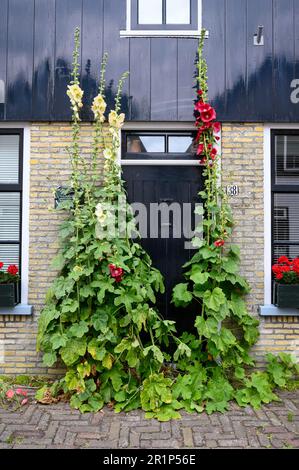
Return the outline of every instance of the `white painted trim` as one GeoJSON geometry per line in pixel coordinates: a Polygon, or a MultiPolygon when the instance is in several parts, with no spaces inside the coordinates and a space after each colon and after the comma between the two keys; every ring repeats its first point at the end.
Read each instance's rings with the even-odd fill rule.
{"type": "MultiPolygon", "coordinates": [[[[126,30],[120,30],[120,37],[173,37],[192,38],[196,38],[200,37],[201,33],[202,25],[202,0],[198,0],[198,29],[196,30],[141,30],[131,30],[131,0],[127,0],[126,7],[126,30]]],[[[206,38],[210,37],[208,30],[206,33],[206,38]]]]}
{"type": "Polygon", "coordinates": [[[29,208],[30,186],[30,132],[31,126],[27,123],[21,123],[0,123],[0,129],[8,129],[12,128],[17,129],[23,129],[24,133],[23,152],[23,188],[22,196],[23,200],[22,207],[22,238],[21,242],[22,246],[22,259],[21,282],[21,305],[27,305],[28,301],[29,266],[29,208]]]}
{"type": "Polygon", "coordinates": [[[271,128],[265,125],[264,132],[264,301],[265,305],[270,305],[272,302],[271,296],[272,286],[272,276],[271,272],[272,258],[272,220],[271,187],[271,128]]]}
{"type": "MultiPolygon", "coordinates": [[[[272,213],[271,190],[271,130],[274,129],[289,130],[295,129],[299,130],[299,124],[291,123],[267,123],[264,127],[264,302],[266,307],[272,304],[271,292],[272,290],[272,275],[271,271],[272,265],[272,213]]],[[[288,313],[285,311],[284,316],[288,313]]],[[[262,309],[260,314],[263,314],[262,309]]]]}

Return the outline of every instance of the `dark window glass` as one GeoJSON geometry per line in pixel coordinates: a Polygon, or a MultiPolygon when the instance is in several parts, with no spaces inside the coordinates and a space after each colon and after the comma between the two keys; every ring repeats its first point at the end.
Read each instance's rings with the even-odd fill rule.
{"type": "Polygon", "coordinates": [[[18,266],[20,272],[21,270],[21,212],[22,190],[21,163],[23,135],[21,130],[0,130],[0,262],[4,262],[4,270],[10,264],[14,264],[18,266]]]}
{"type": "Polygon", "coordinates": [[[279,257],[285,255],[291,259],[299,257],[299,133],[296,131],[272,131],[272,196],[273,206],[272,210],[273,246],[272,254],[273,258],[273,263],[275,263],[279,257]]]}
{"type": "Polygon", "coordinates": [[[122,159],[161,159],[165,160],[178,159],[196,159],[196,154],[194,146],[194,133],[190,132],[178,132],[170,131],[165,133],[159,132],[140,133],[132,132],[123,132],[122,159]]]}
{"type": "Polygon", "coordinates": [[[275,138],[275,184],[299,185],[299,135],[276,135],[275,138]]]}

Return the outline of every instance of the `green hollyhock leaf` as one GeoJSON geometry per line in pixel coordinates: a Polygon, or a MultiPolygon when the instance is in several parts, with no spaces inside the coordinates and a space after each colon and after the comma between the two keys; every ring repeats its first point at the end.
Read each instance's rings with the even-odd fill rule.
{"type": "Polygon", "coordinates": [[[86,340],[80,339],[70,339],[64,348],[61,348],[60,352],[63,362],[68,366],[69,366],[75,363],[79,358],[79,357],[84,356],[84,355],[86,351],[86,340]]]}
{"type": "Polygon", "coordinates": [[[57,333],[51,337],[50,341],[54,350],[58,349],[65,346],[68,340],[68,338],[65,334],[57,333]]]}
{"type": "Polygon", "coordinates": [[[176,307],[184,307],[188,305],[192,300],[192,296],[191,292],[188,291],[188,284],[186,283],[182,283],[177,285],[174,287],[173,292],[172,300],[176,307]]]}
{"type": "Polygon", "coordinates": [[[115,392],[119,392],[122,386],[122,377],[121,377],[119,369],[115,367],[108,371],[106,371],[104,372],[101,377],[103,381],[107,382],[109,380],[111,381],[113,388],[115,392]]]}
{"type": "Polygon", "coordinates": [[[190,279],[196,284],[201,284],[201,285],[206,283],[207,282],[209,278],[209,274],[208,273],[196,272],[190,276],[190,279]]]}
{"type": "Polygon", "coordinates": [[[96,331],[100,331],[105,332],[106,330],[109,318],[107,314],[105,313],[96,313],[91,317],[91,321],[93,326],[96,331]]]}
{"type": "Polygon", "coordinates": [[[113,358],[110,353],[106,354],[102,362],[103,366],[104,368],[105,366],[105,368],[110,370],[112,368],[113,362],[113,358]]]}
{"type": "Polygon", "coordinates": [[[185,356],[190,358],[192,352],[189,346],[182,342],[180,342],[177,349],[174,354],[174,359],[176,362],[179,358],[180,357],[185,356]]]}
{"type": "Polygon", "coordinates": [[[241,380],[245,378],[245,369],[242,367],[237,367],[235,368],[235,372],[234,374],[237,379],[241,380]]]}
{"type": "Polygon", "coordinates": [[[216,287],[212,292],[210,291],[206,291],[203,297],[203,300],[205,304],[208,309],[213,310],[217,312],[222,305],[226,303],[226,298],[224,293],[222,289],[218,287],[216,287]]]}
{"type": "Polygon", "coordinates": [[[71,326],[68,331],[70,336],[73,336],[78,338],[82,338],[89,330],[88,324],[84,321],[80,321],[79,323],[76,323],[71,326]]]}
{"type": "Polygon", "coordinates": [[[143,353],[145,357],[151,352],[152,353],[154,358],[160,363],[162,364],[164,360],[164,358],[163,354],[160,349],[160,348],[154,345],[148,347],[143,350],[143,353]]]}
{"type": "Polygon", "coordinates": [[[234,274],[237,273],[237,272],[239,268],[239,263],[234,260],[230,258],[224,260],[222,264],[223,269],[228,273],[234,274]]]}
{"type": "Polygon", "coordinates": [[[199,336],[203,336],[207,338],[211,338],[214,335],[218,334],[219,326],[219,322],[213,318],[209,318],[206,320],[201,316],[197,316],[195,322],[195,326],[197,329],[199,336]]]}
{"type": "Polygon", "coordinates": [[[56,362],[57,360],[57,356],[55,352],[48,352],[43,355],[43,365],[49,367],[53,366],[56,362]]]}
{"type": "Polygon", "coordinates": [[[100,345],[99,344],[98,340],[95,338],[88,343],[88,347],[87,349],[92,358],[99,361],[102,361],[106,354],[106,350],[104,346],[100,345]]]}

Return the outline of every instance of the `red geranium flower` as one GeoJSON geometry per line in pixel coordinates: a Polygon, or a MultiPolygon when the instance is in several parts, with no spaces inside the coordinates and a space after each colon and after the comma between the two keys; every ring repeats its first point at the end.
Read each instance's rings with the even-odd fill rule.
{"type": "Polygon", "coordinates": [[[8,265],[7,272],[8,273],[14,276],[17,275],[18,271],[18,267],[15,265],[10,265],[9,267],[8,265]]]}
{"type": "Polygon", "coordinates": [[[225,242],[225,241],[220,239],[216,241],[215,240],[214,244],[216,247],[220,247],[224,246],[225,242]]]}
{"type": "Polygon", "coordinates": [[[281,256],[278,260],[279,265],[280,264],[283,264],[290,265],[291,263],[289,259],[287,259],[289,258],[285,256],[281,256]]]}
{"type": "Polygon", "coordinates": [[[2,262],[0,262],[0,269],[2,269],[4,265],[4,263],[2,262]]]}

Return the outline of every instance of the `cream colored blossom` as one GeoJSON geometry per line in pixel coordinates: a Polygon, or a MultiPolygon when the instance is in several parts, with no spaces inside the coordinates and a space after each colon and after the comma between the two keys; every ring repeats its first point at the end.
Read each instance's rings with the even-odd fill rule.
{"type": "Polygon", "coordinates": [[[84,92],[83,91],[80,87],[79,85],[75,84],[68,86],[67,95],[69,96],[71,103],[73,106],[77,106],[78,108],[82,108],[83,105],[82,100],[84,92]]]}
{"type": "Polygon", "coordinates": [[[99,222],[102,223],[106,220],[106,215],[100,202],[96,207],[96,210],[95,214],[99,222]]]}
{"type": "Polygon", "coordinates": [[[106,148],[105,150],[104,148],[103,155],[106,160],[110,160],[113,159],[113,152],[110,148],[106,148]]]}
{"type": "Polygon", "coordinates": [[[81,266],[77,265],[73,268],[73,270],[76,274],[77,273],[83,272],[83,268],[81,266]]]}
{"type": "Polygon", "coordinates": [[[125,114],[123,113],[122,113],[118,115],[115,110],[112,110],[109,115],[109,123],[111,127],[115,128],[120,129],[124,123],[125,118],[125,114]]]}
{"type": "Polygon", "coordinates": [[[107,105],[102,95],[99,94],[94,98],[92,108],[93,114],[94,112],[95,119],[99,119],[102,122],[106,121],[105,120],[104,114],[106,110],[107,105]]]}

